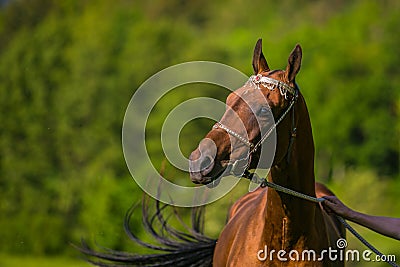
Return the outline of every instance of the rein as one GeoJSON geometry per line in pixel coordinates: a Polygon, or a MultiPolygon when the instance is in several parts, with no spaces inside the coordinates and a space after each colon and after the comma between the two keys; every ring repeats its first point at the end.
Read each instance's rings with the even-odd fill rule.
{"type": "MultiPolygon", "coordinates": [[[[274,183],[268,181],[267,178],[261,178],[255,173],[251,173],[247,171],[243,177],[251,180],[257,183],[261,183],[261,188],[269,187],[277,191],[297,197],[303,199],[316,203],[321,203],[326,200],[323,198],[319,198],[307,195],[293,190],[274,183]]],[[[345,228],[349,230],[356,238],[377,255],[379,256],[381,260],[389,264],[394,267],[399,267],[395,262],[391,261],[382,253],[366,240],[351,226],[340,216],[335,214],[336,218],[343,224],[345,228]]]]}

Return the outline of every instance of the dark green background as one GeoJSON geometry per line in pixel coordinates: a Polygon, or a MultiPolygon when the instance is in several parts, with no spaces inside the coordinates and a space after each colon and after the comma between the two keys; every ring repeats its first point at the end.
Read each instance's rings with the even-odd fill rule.
{"type": "MultiPolygon", "coordinates": [[[[400,216],[399,138],[400,84],[400,1],[237,1],[127,1],[119,0],[79,1],[23,0],[3,3],[0,8],[0,253],[6,266],[18,265],[22,262],[45,266],[45,262],[79,255],[68,243],[79,243],[81,237],[108,247],[138,251],[128,243],[123,231],[122,223],[125,212],[133,203],[141,202],[142,192],[131,178],[124,161],[121,144],[121,130],[124,112],[132,95],[142,82],[165,67],[192,60],[210,60],[230,65],[250,75],[252,52],[256,40],[262,36],[265,55],[272,69],[285,68],[289,53],[297,42],[303,46],[303,63],[297,81],[308,103],[316,146],[316,172],[319,180],[329,184],[342,200],[352,207],[364,212],[389,216],[400,216]]],[[[211,96],[224,101],[227,91],[204,86],[182,87],[159,102],[159,113],[152,115],[148,145],[155,166],[161,168],[163,157],[158,134],[167,111],[180,102],[194,96],[211,96]]],[[[215,237],[224,223],[228,205],[246,191],[244,183],[231,196],[211,205],[206,221],[207,233],[215,237]]],[[[190,123],[182,130],[180,142],[185,155],[195,148],[213,122],[202,119],[190,123]]],[[[399,242],[357,228],[386,254],[395,254],[400,259],[399,242]]],[[[167,177],[177,183],[190,184],[188,175],[175,170],[167,164],[165,172],[167,177]]],[[[350,248],[364,248],[357,241],[350,239],[350,248]]],[[[133,221],[140,233],[140,215],[133,221]]]]}

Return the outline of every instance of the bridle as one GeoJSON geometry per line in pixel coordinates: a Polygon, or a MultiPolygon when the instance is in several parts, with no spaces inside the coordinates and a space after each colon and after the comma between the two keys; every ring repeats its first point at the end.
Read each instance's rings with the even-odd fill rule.
{"type": "MultiPolygon", "coordinates": [[[[294,105],[298,97],[298,89],[290,86],[285,83],[275,79],[258,74],[250,77],[246,85],[249,85],[260,91],[260,85],[272,91],[278,88],[281,95],[287,100],[291,99],[289,105],[279,118],[275,124],[271,126],[268,130],[260,139],[256,144],[254,144],[241,135],[220,122],[218,122],[213,126],[214,130],[219,128],[225,130],[230,135],[234,137],[250,148],[247,156],[232,163],[229,163],[227,167],[229,174],[240,177],[251,178],[249,170],[252,154],[258,150],[259,148],[292,109],[293,114],[292,119],[292,132],[288,150],[288,154],[290,154],[291,149],[294,139],[296,136],[296,129],[294,119],[294,105]]],[[[287,157],[288,161],[289,157],[287,157]]]]}

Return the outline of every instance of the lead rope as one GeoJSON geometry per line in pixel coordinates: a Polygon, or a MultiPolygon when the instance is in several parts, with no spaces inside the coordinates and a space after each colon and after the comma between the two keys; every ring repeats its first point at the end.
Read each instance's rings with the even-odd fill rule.
{"type": "MultiPolygon", "coordinates": [[[[313,202],[318,203],[325,201],[325,199],[323,198],[319,198],[310,196],[293,190],[268,181],[265,177],[263,180],[261,183],[261,187],[263,187],[263,188],[267,186],[281,192],[303,199],[313,202]]],[[[372,245],[367,241],[351,226],[340,216],[335,214],[336,217],[345,227],[347,229],[367,247],[380,257],[380,259],[386,262],[392,266],[395,267],[399,267],[395,262],[391,261],[372,245]]]]}

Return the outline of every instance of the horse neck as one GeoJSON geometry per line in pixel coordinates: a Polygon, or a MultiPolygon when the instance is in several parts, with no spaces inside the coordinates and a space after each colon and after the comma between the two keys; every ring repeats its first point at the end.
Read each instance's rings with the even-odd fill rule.
{"type": "MultiPolygon", "coordinates": [[[[278,138],[278,145],[280,145],[279,141],[279,137],[284,138],[288,136],[287,131],[291,131],[292,125],[292,117],[295,113],[295,125],[297,129],[297,134],[290,152],[288,152],[288,146],[284,146],[285,155],[279,163],[272,167],[269,176],[269,180],[276,183],[294,190],[311,196],[315,196],[314,157],[314,145],[310,120],[307,108],[303,97],[300,95],[294,107],[296,111],[283,120],[284,124],[277,130],[278,138]],[[288,161],[286,157],[290,157],[288,161]]],[[[296,242],[302,237],[306,239],[313,230],[316,208],[315,204],[286,194],[277,192],[272,189],[268,189],[266,216],[268,220],[272,220],[277,226],[282,225],[281,230],[276,232],[277,235],[281,235],[281,240],[285,239],[287,243],[296,242]]],[[[281,142],[287,144],[287,142],[281,142]]]]}
{"type": "Polygon", "coordinates": [[[272,169],[272,179],[282,185],[309,195],[315,195],[314,158],[314,144],[310,119],[306,104],[303,97],[300,93],[298,99],[294,107],[294,112],[289,113],[282,128],[278,128],[278,144],[284,152],[284,156],[272,169]],[[288,133],[292,131],[292,127],[296,127],[296,137],[294,138],[292,147],[289,151],[288,145],[281,145],[289,140],[288,133]],[[292,116],[294,116],[294,125],[292,125],[292,116]],[[284,138],[288,138],[285,142],[284,138]]]}

